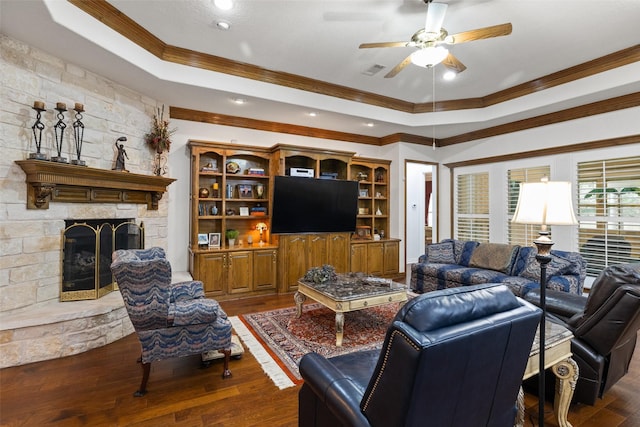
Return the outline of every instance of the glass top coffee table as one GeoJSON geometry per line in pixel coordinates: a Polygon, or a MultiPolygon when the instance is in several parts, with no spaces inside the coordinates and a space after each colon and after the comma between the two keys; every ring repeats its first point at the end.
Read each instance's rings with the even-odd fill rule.
{"type": "Polygon", "coordinates": [[[360,273],[337,274],[337,280],[320,283],[308,282],[301,279],[298,283],[298,289],[294,296],[297,309],[297,316],[300,317],[302,313],[302,306],[307,297],[315,300],[336,313],[336,346],[342,346],[344,319],[344,313],[392,303],[397,303],[400,307],[407,299],[407,288],[405,284],[394,282],[389,279],[385,279],[360,273]]]}

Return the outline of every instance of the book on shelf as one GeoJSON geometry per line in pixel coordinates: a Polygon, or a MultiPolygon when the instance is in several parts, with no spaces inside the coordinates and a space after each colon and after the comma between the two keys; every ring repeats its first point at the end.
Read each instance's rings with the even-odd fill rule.
{"type": "Polygon", "coordinates": [[[249,168],[247,172],[250,175],[265,175],[265,172],[263,168],[249,168]]]}

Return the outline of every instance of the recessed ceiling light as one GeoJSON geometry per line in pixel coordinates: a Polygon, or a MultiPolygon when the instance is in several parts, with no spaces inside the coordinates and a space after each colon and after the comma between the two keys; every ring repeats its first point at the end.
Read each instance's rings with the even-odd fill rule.
{"type": "Polygon", "coordinates": [[[373,122],[369,122],[365,124],[367,127],[374,127],[374,123],[373,122]]]}
{"type": "Polygon", "coordinates": [[[233,1],[231,0],[214,0],[214,5],[218,8],[222,10],[230,10],[233,6],[233,1]]]}
{"type": "Polygon", "coordinates": [[[311,117],[317,117],[318,115],[318,113],[316,112],[310,112],[307,114],[311,117]]]}
{"type": "Polygon", "coordinates": [[[217,21],[216,24],[217,28],[221,30],[227,30],[229,29],[231,25],[229,22],[225,21],[217,21]]]}
{"type": "Polygon", "coordinates": [[[242,98],[233,98],[232,101],[237,104],[241,105],[246,103],[246,99],[242,98]]]}

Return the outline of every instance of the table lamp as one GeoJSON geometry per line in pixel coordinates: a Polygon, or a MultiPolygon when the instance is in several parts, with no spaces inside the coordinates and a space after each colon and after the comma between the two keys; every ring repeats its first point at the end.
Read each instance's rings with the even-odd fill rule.
{"type": "Polygon", "coordinates": [[[577,223],[572,206],[571,182],[552,181],[544,178],[539,182],[521,183],[518,201],[512,222],[523,224],[540,224],[539,237],[533,241],[537,249],[536,259],[540,265],[540,306],[543,312],[539,328],[539,426],[544,426],[545,384],[545,362],[546,292],[546,269],[552,258],[550,252],[554,243],[549,236],[548,225],[573,225],[577,223]]]}
{"type": "Polygon", "coordinates": [[[262,246],[264,244],[263,239],[263,233],[266,229],[267,231],[267,226],[265,223],[261,222],[257,224],[255,228],[259,231],[260,237],[259,245],[261,245],[262,246]]]}

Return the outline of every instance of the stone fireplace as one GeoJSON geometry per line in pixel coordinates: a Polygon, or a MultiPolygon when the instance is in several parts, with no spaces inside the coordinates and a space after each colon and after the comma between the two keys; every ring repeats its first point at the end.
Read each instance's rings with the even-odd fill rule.
{"type": "Polygon", "coordinates": [[[62,246],[63,251],[62,272],[62,280],[60,296],[60,301],[73,301],[89,299],[97,299],[116,289],[110,269],[111,255],[114,250],[123,249],[140,249],[144,247],[144,225],[135,223],[133,219],[92,219],[90,220],[66,220],[62,246]]]}
{"type": "Polygon", "coordinates": [[[5,257],[4,279],[0,301],[0,368],[13,366],[72,355],[105,345],[134,333],[119,292],[108,292],[112,283],[110,269],[111,251],[124,245],[145,247],[158,246],[166,247],[167,203],[162,198],[173,178],[130,173],[37,160],[18,160],[13,163],[24,172],[21,184],[15,181],[15,210],[21,203],[21,210],[11,222],[2,224],[4,236],[12,236],[13,245],[4,247],[4,252],[14,251],[15,255],[5,257]],[[66,275],[71,272],[74,262],[86,264],[97,273],[97,280],[89,279],[71,282],[66,275]],[[86,244],[78,244],[76,230],[95,235],[86,244]],[[99,267],[94,263],[93,255],[86,255],[88,249],[98,252],[99,267]],[[63,262],[65,251],[73,255],[71,264],[63,262]],[[107,218],[110,224],[103,225],[94,218],[107,218]],[[76,300],[64,300],[71,294],[76,300]],[[72,224],[68,218],[76,218],[72,224]]]}

